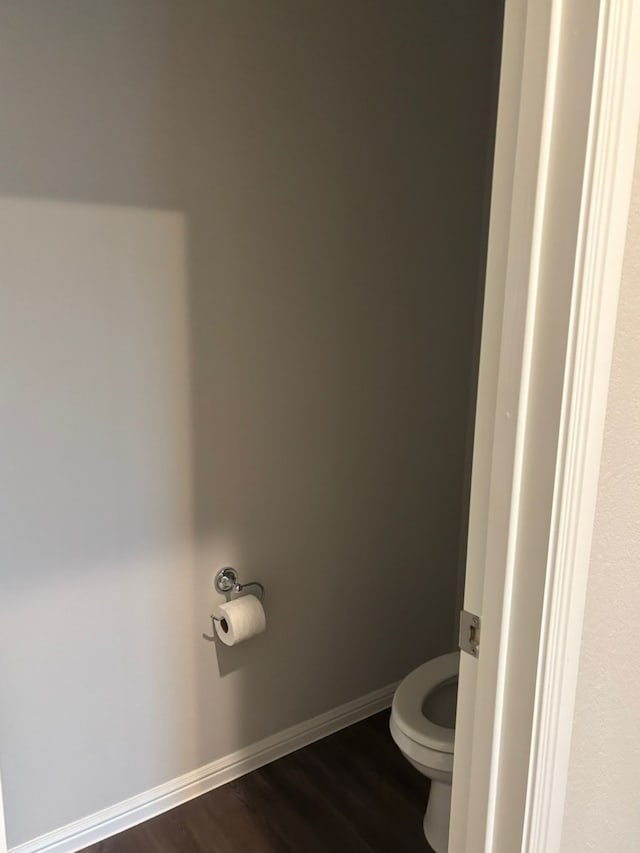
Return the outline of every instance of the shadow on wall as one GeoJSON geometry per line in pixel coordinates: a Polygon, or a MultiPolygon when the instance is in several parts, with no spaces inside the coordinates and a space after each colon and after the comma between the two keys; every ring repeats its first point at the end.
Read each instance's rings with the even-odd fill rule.
{"type": "Polygon", "coordinates": [[[0,254],[3,387],[2,516],[5,522],[0,554],[0,752],[10,843],[16,844],[169,780],[274,732],[393,682],[419,663],[450,648],[462,517],[465,437],[482,253],[482,219],[495,90],[500,3],[341,2],[291,3],[60,0],[56,5],[31,0],[0,9],[0,91],[5,119],[0,144],[0,254]],[[214,603],[212,576],[225,563],[267,586],[268,632],[238,649],[216,649],[200,639],[214,603]]]}

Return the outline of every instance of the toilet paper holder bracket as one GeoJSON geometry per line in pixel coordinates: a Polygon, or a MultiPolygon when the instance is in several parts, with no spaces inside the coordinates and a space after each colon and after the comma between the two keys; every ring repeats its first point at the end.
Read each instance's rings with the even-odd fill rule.
{"type": "MultiPolygon", "coordinates": [[[[258,597],[261,602],[264,600],[265,588],[262,583],[253,581],[244,583],[239,583],[237,571],[230,567],[222,567],[216,574],[214,580],[214,586],[217,592],[224,595],[228,601],[233,594],[239,594],[243,592],[249,587],[257,587],[259,591],[258,597]]],[[[213,635],[202,634],[202,637],[210,642],[215,641],[215,621],[224,622],[224,618],[211,614],[210,617],[212,621],[213,635]]]]}
{"type": "Polygon", "coordinates": [[[214,587],[220,594],[224,594],[228,598],[233,594],[238,594],[244,591],[248,587],[253,586],[259,588],[260,592],[258,596],[261,602],[264,599],[265,589],[263,584],[255,581],[240,584],[236,570],[230,567],[224,567],[219,570],[214,579],[214,587]]]}

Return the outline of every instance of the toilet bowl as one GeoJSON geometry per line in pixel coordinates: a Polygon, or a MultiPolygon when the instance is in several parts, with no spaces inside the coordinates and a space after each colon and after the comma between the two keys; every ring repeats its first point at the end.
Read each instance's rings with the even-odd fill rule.
{"type": "Polygon", "coordinates": [[[420,772],[431,780],[431,784],[423,826],[427,840],[436,853],[447,853],[448,843],[455,727],[455,718],[459,663],[459,652],[454,652],[433,659],[415,669],[400,683],[394,695],[390,720],[390,731],[395,742],[407,760],[420,772]]]}

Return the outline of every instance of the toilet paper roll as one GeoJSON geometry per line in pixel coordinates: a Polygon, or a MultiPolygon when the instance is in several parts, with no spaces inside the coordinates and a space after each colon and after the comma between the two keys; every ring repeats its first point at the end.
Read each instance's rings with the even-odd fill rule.
{"type": "Polygon", "coordinates": [[[266,627],[266,619],[263,607],[259,599],[255,595],[248,594],[231,601],[216,606],[214,610],[215,622],[215,629],[218,636],[226,645],[232,646],[263,632],[266,627]]]}

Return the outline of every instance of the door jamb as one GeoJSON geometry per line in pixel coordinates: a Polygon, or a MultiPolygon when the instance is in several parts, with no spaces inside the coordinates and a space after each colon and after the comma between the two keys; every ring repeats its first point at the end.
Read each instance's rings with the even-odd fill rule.
{"type": "MultiPolygon", "coordinates": [[[[507,741],[512,721],[501,713],[514,687],[507,678],[500,679],[498,661],[510,655],[510,665],[526,669],[536,686],[531,708],[530,751],[520,761],[518,773],[526,772],[521,853],[559,853],[579,661],[580,644],[618,297],[640,113],[640,4],[636,0],[600,0],[561,403],[556,416],[558,438],[546,560],[540,561],[540,581],[544,584],[544,599],[533,605],[540,626],[539,645],[509,647],[509,638],[523,615],[522,608],[533,606],[514,595],[514,582],[521,571],[512,539],[526,519],[520,518],[522,441],[518,450],[516,434],[527,430],[531,353],[526,350],[532,323],[543,347],[546,328],[536,323],[536,293],[541,274],[537,244],[546,211],[554,202],[545,147],[563,63],[572,62],[559,54],[558,28],[581,10],[569,0],[506,0],[505,25],[519,16],[524,29],[524,51],[520,64],[512,58],[503,73],[521,74],[519,100],[510,104],[512,124],[518,128],[512,154],[517,169],[511,179],[511,212],[494,239],[499,252],[509,259],[498,272],[501,281],[491,281],[491,236],[486,289],[493,288],[493,296],[503,288],[500,359],[491,425],[491,468],[478,488],[494,501],[496,477],[510,482],[499,513],[486,512],[483,589],[471,590],[482,603],[483,645],[479,660],[461,661],[461,675],[474,680],[476,711],[481,710],[483,689],[492,706],[485,716],[494,722],[467,721],[473,730],[473,755],[468,767],[454,767],[451,853],[496,853],[507,848],[496,823],[499,791],[522,797],[517,787],[512,788],[513,763],[500,761],[501,744],[507,741]],[[534,146],[535,194],[528,207],[518,207],[518,159],[534,146]],[[491,536],[496,536],[496,521],[504,523],[506,506],[510,532],[500,534],[503,551],[497,567],[489,561],[491,536]],[[504,426],[514,395],[517,397],[517,426],[504,426]],[[534,83],[534,96],[544,91],[543,109],[527,98],[527,83],[534,83]],[[485,605],[498,597],[494,611],[499,624],[491,625],[485,605]],[[500,439],[511,443],[507,456],[496,454],[500,439]],[[514,315],[519,325],[510,331],[506,326],[514,315]],[[506,377],[507,388],[500,391],[500,377],[506,377]],[[528,276],[526,286],[514,272],[528,276]],[[506,363],[517,352],[517,365],[506,363]],[[481,746],[483,734],[492,742],[481,746]]],[[[465,590],[465,608],[478,611],[465,590]]],[[[549,448],[539,450],[547,459],[549,448]]]]}
{"type": "Polygon", "coordinates": [[[640,6],[633,0],[603,0],[600,6],[593,89],[573,287],[551,525],[537,671],[537,680],[522,851],[560,853],[561,839],[587,583],[617,311],[640,114],[640,6]]]}

